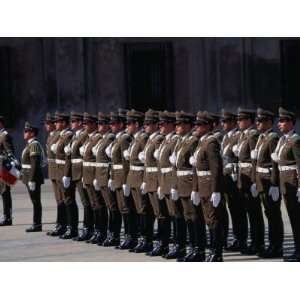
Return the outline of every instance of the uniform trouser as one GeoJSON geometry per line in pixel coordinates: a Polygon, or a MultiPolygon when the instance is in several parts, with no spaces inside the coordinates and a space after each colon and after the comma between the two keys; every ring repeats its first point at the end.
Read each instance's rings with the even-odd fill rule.
{"type": "Polygon", "coordinates": [[[42,213],[41,194],[41,185],[39,184],[37,184],[35,190],[33,191],[30,190],[28,186],[29,185],[26,185],[31,201],[33,205],[33,224],[36,225],[41,225],[42,223],[42,213]]]}
{"type": "Polygon", "coordinates": [[[118,209],[123,219],[124,227],[124,232],[126,236],[128,235],[132,237],[132,238],[136,238],[138,233],[138,220],[136,210],[133,201],[132,196],[125,197],[124,194],[122,187],[120,188],[116,188],[115,194],[116,196],[118,209]]]}
{"type": "Polygon", "coordinates": [[[134,202],[135,208],[139,217],[139,224],[140,232],[141,236],[147,240],[148,242],[152,242],[153,238],[153,233],[154,217],[152,207],[151,207],[149,198],[147,194],[143,195],[142,196],[141,192],[139,188],[131,188],[131,192],[134,202]]]}
{"type": "MultiPolygon", "coordinates": [[[[232,227],[234,239],[238,240],[241,243],[246,243],[247,239],[248,231],[248,227],[246,211],[238,190],[235,182],[230,178],[226,177],[226,190],[224,194],[224,197],[228,207],[232,222],[232,227]]],[[[226,236],[226,231],[225,234],[226,236]]]]}
{"type": "Polygon", "coordinates": [[[119,238],[121,229],[122,221],[121,215],[118,209],[118,206],[115,192],[110,191],[108,187],[107,186],[103,186],[100,188],[101,194],[104,200],[109,213],[109,218],[108,229],[110,233],[112,233],[115,238],[119,238]]]}
{"type": "Polygon", "coordinates": [[[201,206],[203,210],[204,217],[206,225],[208,226],[211,237],[210,236],[211,243],[210,247],[212,251],[215,251],[217,255],[218,254],[222,254],[223,245],[224,239],[224,214],[225,206],[223,201],[222,200],[219,204],[217,208],[213,206],[211,200],[210,202],[210,197],[202,197],[201,200],[201,206]]]}
{"type": "Polygon", "coordinates": [[[153,211],[158,223],[158,231],[159,239],[161,242],[163,246],[167,246],[169,244],[170,232],[171,228],[170,227],[170,219],[168,213],[168,211],[165,198],[160,200],[158,198],[156,190],[155,192],[149,192],[148,195],[153,211]]]}
{"type": "Polygon", "coordinates": [[[262,202],[264,207],[264,211],[268,221],[268,234],[270,245],[276,247],[281,248],[283,244],[283,222],[281,212],[281,199],[278,199],[278,201],[273,201],[271,197],[265,192],[261,192],[260,194],[259,192],[259,197],[262,202]]]}
{"type": "Polygon", "coordinates": [[[65,226],[67,221],[66,213],[66,209],[65,205],[63,201],[63,194],[61,190],[58,186],[58,181],[53,179],[51,179],[52,186],[54,194],[55,199],[57,204],[57,215],[56,224],[58,225],[65,226]]]}
{"type": "Polygon", "coordinates": [[[184,217],[187,227],[189,233],[190,241],[193,247],[198,247],[201,249],[199,250],[204,250],[206,246],[206,230],[205,223],[203,215],[202,207],[200,206],[195,206],[192,202],[190,198],[191,197],[181,197],[180,199],[182,204],[184,217]]]}
{"type": "Polygon", "coordinates": [[[100,191],[96,191],[93,185],[92,184],[88,184],[87,183],[86,188],[91,206],[93,211],[94,217],[94,227],[96,231],[100,231],[103,237],[107,236],[108,217],[107,210],[104,199],[103,198],[100,191]]]}
{"type": "Polygon", "coordinates": [[[298,202],[298,198],[296,196],[297,191],[293,189],[287,193],[283,195],[283,197],[287,210],[292,230],[295,245],[295,249],[298,255],[299,253],[300,255],[300,202],[298,202]]]}
{"type": "Polygon", "coordinates": [[[82,205],[84,210],[83,225],[84,228],[89,228],[87,229],[93,230],[93,213],[89,200],[88,194],[86,188],[85,189],[81,180],[77,180],[75,181],[74,181],[77,190],[79,194],[82,205]]]}
{"type": "Polygon", "coordinates": [[[183,216],[183,209],[181,201],[177,200],[177,201],[172,200],[170,195],[165,195],[165,199],[169,216],[170,216],[173,222],[174,227],[173,230],[174,230],[173,234],[175,242],[175,244],[179,245],[181,249],[182,248],[185,247],[186,243],[186,237],[187,239],[186,232],[186,223],[183,216]]]}
{"type": "Polygon", "coordinates": [[[11,219],[12,215],[12,201],[10,187],[11,186],[5,185],[4,190],[3,194],[2,192],[3,208],[3,214],[5,219],[11,219]]]}
{"type": "Polygon", "coordinates": [[[75,184],[72,180],[68,188],[64,188],[62,181],[57,181],[59,191],[63,196],[63,202],[65,206],[66,210],[67,225],[73,228],[73,229],[77,229],[78,227],[78,208],[75,197],[75,184]]]}
{"type": "Polygon", "coordinates": [[[254,198],[251,193],[250,191],[241,190],[240,192],[241,198],[242,199],[245,206],[248,217],[249,218],[250,228],[251,244],[255,246],[255,247],[259,247],[264,245],[264,223],[262,209],[260,200],[258,197],[254,198]]]}

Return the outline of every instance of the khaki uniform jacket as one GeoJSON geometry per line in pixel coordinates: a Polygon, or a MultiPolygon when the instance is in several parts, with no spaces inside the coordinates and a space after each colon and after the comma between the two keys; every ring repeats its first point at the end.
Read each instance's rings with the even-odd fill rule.
{"type": "MultiPolygon", "coordinates": [[[[143,131],[138,131],[140,132],[136,133],[132,142],[129,149],[130,156],[129,160],[130,168],[133,167],[144,167],[144,164],[140,161],[138,157],[139,153],[143,151],[149,137],[149,135],[143,131]]],[[[127,179],[127,184],[132,188],[140,188],[141,185],[143,181],[144,169],[137,171],[129,169],[129,171],[127,179]]]]}
{"type": "Polygon", "coordinates": [[[71,156],[72,170],[72,180],[74,181],[78,181],[82,179],[82,158],[80,154],[80,148],[84,143],[88,137],[88,135],[85,130],[82,129],[74,134],[70,145],[71,156]]]}
{"type": "Polygon", "coordinates": [[[287,136],[282,136],[278,142],[278,146],[275,151],[278,157],[278,162],[279,168],[283,166],[296,166],[297,168],[296,170],[280,171],[279,176],[280,174],[280,188],[282,194],[286,194],[290,193],[295,194],[297,189],[300,188],[300,178],[299,174],[300,166],[300,137],[295,131],[291,131],[287,136]]]}
{"type": "Polygon", "coordinates": [[[146,185],[147,192],[155,192],[157,191],[159,179],[158,178],[159,174],[158,169],[158,165],[157,161],[154,156],[154,151],[158,149],[165,137],[158,132],[156,132],[151,135],[150,136],[144,149],[145,157],[145,166],[144,181],[146,185]]]}
{"type": "Polygon", "coordinates": [[[12,155],[14,155],[14,149],[13,142],[12,138],[7,131],[3,128],[4,129],[0,130],[0,155],[2,155],[6,157],[12,155]]]}
{"type": "Polygon", "coordinates": [[[170,193],[171,188],[175,188],[177,184],[176,170],[172,165],[170,162],[169,158],[172,154],[178,141],[180,137],[173,132],[169,134],[168,134],[163,141],[159,149],[159,157],[158,164],[160,172],[159,180],[159,184],[161,188],[161,192],[166,195],[169,195],[170,193]]]}
{"type": "Polygon", "coordinates": [[[197,183],[193,187],[193,191],[198,191],[200,196],[206,198],[210,197],[213,192],[217,192],[222,193],[223,166],[220,151],[220,144],[216,137],[211,133],[209,133],[201,138],[194,154],[196,161],[196,165],[194,175],[194,183],[197,183]],[[203,171],[211,173],[203,176],[203,171]],[[197,178],[195,181],[195,177],[197,178]]]}
{"type": "Polygon", "coordinates": [[[31,139],[26,145],[22,153],[21,161],[22,167],[22,182],[27,185],[29,181],[35,182],[37,184],[43,184],[44,182],[43,174],[41,165],[43,160],[43,150],[41,144],[35,139],[31,139]]]}
{"type": "Polygon", "coordinates": [[[58,140],[60,135],[59,136],[60,132],[55,130],[49,133],[46,143],[46,152],[48,164],[48,176],[50,180],[56,180],[57,175],[56,174],[56,167],[55,158],[56,156],[54,152],[52,151],[51,150],[51,146],[57,143],[58,140]]]}
{"type": "Polygon", "coordinates": [[[112,134],[114,133],[108,132],[99,141],[95,147],[96,149],[96,168],[95,177],[101,187],[107,186],[110,175],[110,164],[111,162],[105,151],[107,147],[109,147],[114,140],[116,135],[112,134]],[[101,164],[107,164],[107,166],[99,166],[99,162],[101,164]]]}
{"type": "Polygon", "coordinates": [[[190,157],[193,155],[198,144],[199,139],[197,135],[193,135],[191,132],[181,138],[175,148],[176,159],[177,183],[177,187],[178,193],[180,197],[190,197],[193,187],[193,168],[189,162],[190,157]],[[184,171],[188,173],[188,175],[178,176],[181,171],[184,171]]]}
{"type": "Polygon", "coordinates": [[[83,158],[83,183],[89,185],[93,184],[93,180],[95,179],[95,166],[96,158],[93,153],[92,149],[98,142],[102,137],[102,135],[96,131],[89,135],[82,147],[84,147],[83,158]]]}
{"type": "Polygon", "coordinates": [[[125,132],[127,131],[122,131],[116,135],[116,138],[112,144],[111,153],[111,163],[112,161],[111,177],[113,181],[115,188],[122,188],[122,185],[126,183],[127,176],[129,171],[129,161],[126,160],[123,155],[123,151],[127,150],[129,147],[132,141],[132,136],[127,133],[125,132]]]}
{"type": "Polygon", "coordinates": [[[249,191],[252,184],[252,173],[253,171],[252,166],[251,151],[255,149],[259,134],[257,130],[251,127],[241,132],[238,143],[238,158],[239,162],[238,183],[238,188],[244,190],[249,191]],[[245,164],[248,164],[246,168],[245,164]]]}
{"type": "Polygon", "coordinates": [[[278,134],[272,130],[265,133],[260,134],[257,144],[253,152],[254,157],[253,170],[253,177],[252,182],[256,183],[257,191],[262,192],[264,191],[268,193],[270,185],[278,186],[279,174],[278,167],[276,163],[271,159],[271,154],[275,151],[279,138],[278,134]],[[260,171],[267,171],[269,172],[265,173],[260,171]]]}
{"type": "Polygon", "coordinates": [[[212,131],[212,135],[216,138],[219,143],[221,144],[224,136],[224,132],[223,131],[219,129],[216,129],[212,131]]]}
{"type": "Polygon", "coordinates": [[[66,153],[65,148],[69,145],[71,141],[73,136],[73,132],[69,129],[65,129],[60,132],[58,142],[57,140],[56,147],[56,173],[56,179],[58,180],[62,180],[63,176],[70,177],[71,177],[71,168],[72,170],[71,161],[71,157],[70,153],[66,153]]]}

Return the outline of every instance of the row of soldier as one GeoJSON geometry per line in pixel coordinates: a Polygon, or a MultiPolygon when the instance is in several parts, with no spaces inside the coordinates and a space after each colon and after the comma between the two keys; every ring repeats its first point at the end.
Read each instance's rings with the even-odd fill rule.
{"type": "MultiPolygon", "coordinates": [[[[224,110],[220,116],[200,111],[196,116],[185,112],[158,112],[150,109],[144,114],[135,110],[122,110],[106,115],[100,113],[96,116],[88,113],[76,113],[66,114],[58,112],[53,116],[48,113],[44,124],[49,134],[46,147],[49,179],[51,180],[57,205],[57,217],[55,229],[46,234],[64,239],[72,239],[133,252],[190,262],[197,261],[223,261],[223,250],[239,252],[243,255],[256,255],[263,258],[283,258],[283,222],[281,214],[281,198],[285,202],[295,242],[295,253],[284,257],[285,261],[300,261],[300,180],[298,175],[300,164],[300,139],[294,129],[296,121],[294,112],[280,108],[278,127],[283,134],[281,139],[274,129],[274,113],[260,108],[256,111],[239,108],[237,114],[224,110]],[[78,231],[78,207],[74,196],[77,189],[84,209],[83,227],[78,231]],[[228,210],[232,221],[233,239],[231,244],[227,245],[229,217],[228,210]],[[268,222],[268,242],[266,248],[263,209],[268,222]],[[154,244],[153,227],[156,218],[158,226],[157,242],[154,244]],[[121,224],[124,224],[124,239],[120,240],[121,224]],[[209,237],[207,240],[206,227],[208,227],[209,237]],[[204,251],[209,247],[209,255],[204,251]]],[[[42,231],[41,185],[43,181],[42,169],[43,161],[43,149],[36,137],[39,129],[26,122],[24,136],[27,143],[22,155],[22,179],[28,189],[34,208],[33,224],[27,232],[42,231]]],[[[3,225],[11,223],[11,216],[4,218],[3,225]]]]}

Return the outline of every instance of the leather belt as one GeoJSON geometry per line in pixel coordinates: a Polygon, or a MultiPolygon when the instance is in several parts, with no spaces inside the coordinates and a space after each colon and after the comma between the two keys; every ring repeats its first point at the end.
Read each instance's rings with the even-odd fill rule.
{"type": "Polygon", "coordinates": [[[29,164],[22,164],[22,168],[25,169],[31,169],[31,165],[29,164]]]}
{"type": "Polygon", "coordinates": [[[158,172],[158,168],[156,167],[146,167],[146,171],[147,173],[151,173],[158,172]]]}
{"type": "Polygon", "coordinates": [[[82,161],[82,159],[80,158],[76,159],[71,159],[71,163],[75,164],[76,163],[81,163],[82,161]]]}
{"type": "Polygon", "coordinates": [[[207,176],[211,175],[211,171],[197,171],[197,176],[201,177],[206,176],[207,176]]]}
{"type": "Polygon", "coordinates": [[[167,167],[169,168],[161,168],[160,170],[162,174],[168,173],[173,171],[173,168],[171,167],[167,167]]]}
{"type": "Polygon", "coordinates": [[[252,164],[250,163],[238,163],[239,167],[242,168],[247,168],[252,167],[252,164]]]}
{"type": "Polygon", "coordinates": [[[86,167],[95,167],[96,165],[96,163],[94,162],[83,162],[83,166],[86,167]]]}
{"type": "Polygon", "coordinates": [[[50,163],[53,163],[51,162],[55,163],[55,159],[51,158],[49,158],[46,160],[50,163]]]}
{"type": "Polygon", "coordinates": [[[193,175],[193,171],[191,170],[187,170],[183,171],[178,171],[176,172],[177,176],[182,177],[180,176],[184,176],[193,175]]]}
{"type": "Polygon", "coordinates": [[[65,165],[66,161],[65,163],[65,160],[55,159],[55,163],[61,165],[65,165]]]}
{"type": "Polygon", "coordinates": [[[256,172],[261,173],[269,174],[271,172],[272,168],[268,168],[256,167],[256,172]]]}
{"type": "Polygon", "coordinates": [[[96,162],[95,165],[97,167],[108,168],[109,167],[109,163],[104,163],[96,162]]]}
{"type": "Polygon", "coordinates": [[[231,169],[235,167],[236,165],[237,167],[237,163],[227,163],[224,168],[227,169],[231,169]]]}
{"type": "Polygon", "coordinates": [[[114,164],[113,167],[112,165],[113,170],[119,170],[123,169],[123,165],[114,164]]]}
{"type": "Polygon", "coordinates": [[[282,171],[280,172],[284,171],[297,170],[297,168],[298,170],[297,165],[291,165],[287,166],[278,166],[279,171],[282,171]]]}
{"type": "Polygon", "coordinates": [[[144,171],[144,167],[142,166],[138,166],[130,165],[130,170],[135,171],[144,171]]]}

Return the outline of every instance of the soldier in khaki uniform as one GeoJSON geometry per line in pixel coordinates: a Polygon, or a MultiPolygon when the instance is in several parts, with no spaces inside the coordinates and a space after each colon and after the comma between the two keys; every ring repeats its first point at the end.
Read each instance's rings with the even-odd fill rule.
{"type": "Polygon", "coordinates": [[[248,109],[238,108],[238,125],[241,132],[239,137],[238,144],[233,147],[233,151],[238,158],[239,163],[238,180],[238,188],[240,192],[240,196],[245,206],[250,225],[251,244],[247,249],[242,251],[242,254],[255,255],[264,252],[264,223],[261,204],[257,192],[253,187],[252,182],[252,176],[253,168],[251,156],[251,151],[255,149],[259,134],[254,125],[256,112],[248,109]]]}
{"type": "Polygon", "coordinates": [[[41,192],[41,186],[44,182],[42,170],[42,166],[44,161],[44,152],[42,147],[37,139],[38,128],[32,125],[26,121],[24,131],[24,140],[26,141],[26,145],[22,153],[21,164],[22,162],[22,181],[26,186],[31,200],[33,205],[33,225],[26,230],[26,232],[38,232],[42,231],[42,215],[41,192]]]}
{"type": "Polygon", "coordinates": [[[247,244],[248,229],[247,222],[247,217],[245,208],[239,196],[237,185],[238,159],[234,154],[232,149],[238,142],[240,132],[237,127],[237,115],[223,109],[222,114],[222,125],[225,133],[221,145],[221,153],[223,161],[224,189],[224,197],[229,209],[232,223],[233,237],[233,242],[225,249],[232,252],[245,251],[247,244]]]}
{"type": "Polygon", "coordinates": [[[127,177],[129,170],[129,162],[122,154],[128,150],[133,139],[133,136],[129,134],[125,128],[126,126],[127,111],[120,108],[118,112],[112,112],[110,115],[110,124],[112,131],[116,136],[115,140],[111,145],[110,155],[111,157],[111,176],[109,180],[110,184],[110,189],[115,191],[119,212],[121,213],[124,225],[125,238],[124,239],[117,248],[122,250],[133,249],[137,244],[137,216],[132,197],[128,186],[126,183],[127,177]]]}
{"type": "Polygon", "coordinates": [[[278,126],[283,135],[280,139],[274,152],[272,155],[273,160],[278,163],[281,193],[287,209],[292,229],[295,246],[295,252],[291,255],[283,257],[285,261],[294,262],[300,262],[300,178],[299,174],[300,172],[300,137],[295,131],[296,116],[293,111],[289,111],[281,107],[279,110],[279,121],[278,126]]]}
{"type": "Polygon", "coordinates": [[[66,213],[65,206],[63,200],[63,196],[58,188],[56,171],[55,154],[56,144],[59,138],[60,131],[56,130],[55,119],[50,113],[47,113],[44,122],[46,131],[48,132],[48,136],[46,144],[46,151],[48,166],[48,176],[51,181],[57,206],[57,215],[55,229],[47,232],[47,235],[52,236],[59,236],[65,232],[66,224],[66,213]]]}
{"type": "Polygon", "coordinates": [[[68,148],[73,136],[73,133],[70,128],[70,119],[69,115],[61,112],[55,112],[56,129],[60,131],[58,140],[53,148],[56,156],[55,157],[57,182],[59,191],[63,196],[63,201],[65,205],[66,209],[66,213],[67,225],[66,231],[59,237],[62,239],[72,239],[78,235],[78,209],[77,204],[75,198],[75,185],[71,178],[72,169],[71,158],[71,154],[68,148]]]}
{"type": "Polygon", "coordinates": [[[141,237],[137,246],[130,251],[138,253],[147,252],[152,251],[153,247],[152,243],[153,237],[153,213],[147,193],[142,194],[141,188],[143,181],[144,169],[144,165],[139,158],[140,153],[143,151],[149,137],[149,134],[145,133],[142,127],[144,117],[143,113],[133,110],[127,111],[127,129],[129,134],[133,135],[134,138],[129,149],[124,151],[124,157],[129,160],[130,165],[127,180],[127,184],[130,190],[139,219],[139,226],[141,237]]]}
{"type": "MultiPolygon", "coordinates": [[[[169,158],[172,154],[179,139],[179,135],[176,135],[175,128],[176,117],[175,113],[165,111],[159,113],[160,127],[160,133],[165,136],[165,137],[158,150],[154,151],[154,155],[158,161],[159,173],[159,184],[157,192],[160,202],[164,202],[166,203],[161,205],[167,205],[168,214],[173,223],[173,232],[175,243],[174,247],[169,249],[168,253],[162,256],[165,258],[170,259],[175,259],[183,255],[181,252],[184,252],[186,240],[186,226],[183,215],[183,209],[180,201],[175,201],[171,199],[170,192],[171,188],[176,186],[176,172],[175,168],[171,163],[169,158]]],[[[166,228],[162,230],[166,231],[166,240],[167,238],[167,232],[170,238],[170,223],[166,218],[165,224],[166,228]]]]}
{"type": "MultiPolygon", "coordinates": [[[[223,261],[222,253],[224,238],[224,220],[225,206],[222,198],[223,174],[223,168],[222,159],[220,153],[220,144],[219,142],[213,133],[213,118],[206,112],[198,112],[196,123],[197,132],[200,138],[198,145],[193,156],[194,164],[194,179],[192,199],[194,203],[199,205],[200,202],[204,213],[205,221],[209,229],[211,237],[210,253],[206,260],[208,262],[218,262],[223,261]]],[[[202,261],[204,261],[205,255],[202,247],[202,261]]]]}
{"type": "Polygon", "coordinates": [[[146,134],[149,134],[149,138],[145,146],[144,150],[140,153],[139,157],[141,161],[145,166],[143,184],[142,182],[141,188],[142,194],[147,193],[155,216],[158,223],[158,237],[159,241],[152,251],[148,252],[147,255],[152,256],[160,256],[168,253],[168,247],[170,231],[170,222],[165,201],[159,201],[157,193],[159,179],[158,178],[159,174],[157,161],[154,155],[155,151],[158,150],[165,137],[160,134],[158,125],[159,121],[159,112],[149,109],[145,114],[144,126],[146,134]]]}
{"type": "Polygon", "coordinates": [[[175,201],[180,200],[182,205],[184,217],[186,222],[192,249],[185,257],[181,257],[185,254],[185,249],[180,250],[181,254],[178,258],[179,261],[193,262],[194,261],[203,261],[205,258],[206,236],[206,230],[202,210],[197,200],[192,198],[193,184],[193,163],[190,159],[193,155],[199,140],[198,136],[192,134],[192,130],[194,122],[194,115],[182,111],[176,113],[176,133],[181,137],[175,148],[173,153],[170,158],[171,163],[176,167],[177,183],[171,190],[171,198],[175,201]]]}
{"type": "Polygon", "coordinates": [[[88,137],[85,142],[80,148],[80,152],[83,158],[83,184],[87,191],[90,204],[93,210],[93,217],[94,231],[92,237],[86,241],[87,243],[98,244],[102,244],[107,236],[107,225],[108,219],[106,206],[103,198],[100,191],[96,191],[93,182],[95,178],[96,170],[96,158],[93,152],[93,148],[103,137],[97,130],[97,124],[98,120],[97,116],[92,115],[88,113],[84,113],[84,121],[85,127],[88,137]]]}
{"type": "MultiPolygon", "coordinates": [[[[5,183],[0,182],[0,191],[3,201],[3,217],[1,221],[0,222],[0,226],[8,226],[12,225],[12,202],[10,186],[5,184],[5,183]]],[[[0,156],[4,156],[5,158],[10,157],[14,159],[14,149],[12,137],[9,134],[5,128],[4,119],[1,115],[0,117],[0,156]]]]}
{"type": "Polygon", "coordinates": [[[279,138],[278,134],[273,129],[274,114],[272,112],[258,108],[256,121],[257,127],[260,133],[255,149],[251,153],[251,154],[255,168],[253,168],[253,181],[256,189],[259,195],[258,196],[264,207],[265,214],[268,220],[269,246],[260,256],[264,258],[278,258],[283,256],[282,246],[283,244],[283,223],[280,206],[281,206],[279,187],[279,173],[277,164],[271,159],[271,154],[275,151],[279,138]]]}
{"type": "Polygon", "coordinates": [[[117,202],[115,194],[115,190],[113,186],[111,181],[109,181],[110,175],[110,167],[111,163],[110,159],[111,155],[111,149],[112,143],[115,139],[115,134],[112,133],[109,125],[110,117],[99,112],[98,117],[98,132],[104,137],[94,146],[93,151],[96,157],[96,170],[94,182],[94,186],[96,190],[101,192],[102,197],[104,200],[109,213],[108,234],[106,239],[102,245],[106,247],[113,246],[118,246],[120,243],[120,239],[121,223],[122,221],[120,213],[117,206],[117,202]]]}
{"type": "Polygon", "coordinates": [[[71,178],[72,182],[77,190],[79,194],[82,205],[84,210],[83,219],[83,228],[80,229],[78,236],[74,237],[73,240],[78,241],[83,241],[88,240],[91,236],[93,232],[93,212],[90,204],[88,199],[88,195],[86,190],[83,186],[82,179],[82,158],[80,154],[80,148],[84,143],[88,137],[88,135],[85,130],[83,126],[83,114],[81,113],[71,112],[71,128],[73,132],[73,136],[71,141],[69,145],[65,149],[67,153],[71,155],[71,165],[72,163],[71,178]]]}

